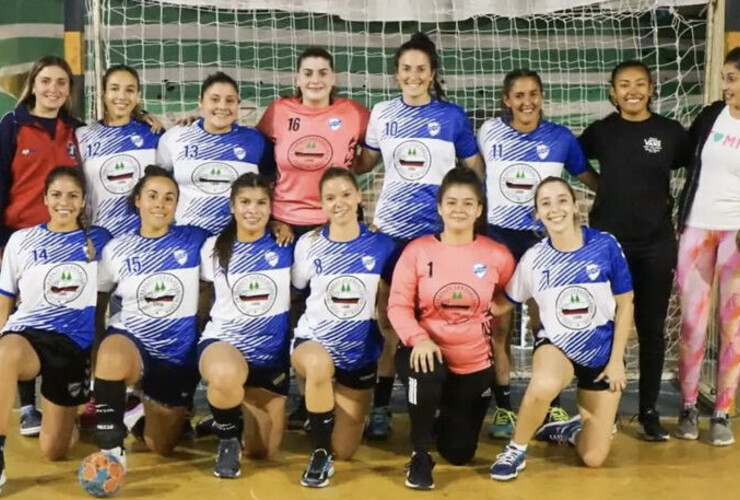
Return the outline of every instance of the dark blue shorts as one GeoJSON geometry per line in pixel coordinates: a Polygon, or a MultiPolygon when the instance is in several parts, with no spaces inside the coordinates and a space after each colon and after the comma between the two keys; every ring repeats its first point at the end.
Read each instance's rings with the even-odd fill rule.
{"type": "MultiPolygon", "coordinates": [[[[334,377],[336,382],[348,388],[359,390],[372,389],[375,385],[377,374],[377,361],[373,361],[356,369],[342,369],[335,366],[335,372],[334,377]]],[[[293,338],[293,350],[303,343],[312,339],[300,338],[293,338]]]]}
{"type": "Polygon", "coordinates": [[[488,224],[487,229],[487,236],[496,241],[505,245],[512,254],[518,264],[525,252],[543,239],[538,236],[532,231],[514,230],[494,225],[488,224]]]}
{"type": "MultiPolygon", "coordinates": [[[[289,367],[287,363],[283,366],[261,366],[251,363],[247,360],[248,366],[248,374],[245,387],[250,387],[261,388],[283,396],[288,396],[290,381],[289,367]]],[[[203,354],[208,347],[214,343],[223,341],[212,338],[199,341],[197,348],[198,367],[203,354]]]]}
{"type": "Polygon", "coordinates": [[[143,365],[143,371],[141,385],[145,396],[153,401],[168,407],[188,407],[192,405],[194,392],[200,379],[195,358],[196,352],[194,347],[185,364],[177,364],[153,356],[139,340],[131,333],[123,330],[109,329],[105,335],[120,334],[131,340],[137,348],[141,357],[143,365]]]}
{"type": "MultiPolygon", "coordinates": [[[[594,368],[579,364],[568,358],[574,369],[574,373],[577,380],[577,388],[585,390],[598,391],[602,391],[609,390],[609,383],[604,380],[597,382],[593,382],[604,370],[606,365],[594,368]]],[[[555,345],[547,338],[538,336],[535,340],[533,352],[540,347],[544,345],[555,345]]]]}

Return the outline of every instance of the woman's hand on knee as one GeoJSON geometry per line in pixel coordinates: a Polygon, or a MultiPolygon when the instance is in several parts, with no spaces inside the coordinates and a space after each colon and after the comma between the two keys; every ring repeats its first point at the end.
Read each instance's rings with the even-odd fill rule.
{"type": "Polygon", "coordinates": [[[627,384],[624,362],[615,360],[608,363],[603,371],[599,374],[595,380],[595,382],[606,381],[609,385],[609,387],[612,392],[623,391],[626,387],[626,382],[627,384]]]}
{"type": "Polygon", "coordinates": [[[412,350],[410,357],[410,366],[415,371],[425,373],[434,371],[434,362],[436,357],[439,364],[442,364],[443,360],[441,349],[430,339],[426,339],[417,343],[412,350]]]}

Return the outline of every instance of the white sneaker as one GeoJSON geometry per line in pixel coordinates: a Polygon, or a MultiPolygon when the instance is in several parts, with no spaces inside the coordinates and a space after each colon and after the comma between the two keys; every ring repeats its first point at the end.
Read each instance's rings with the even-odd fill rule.
{"type": "Polygon", "coordinates": [[[4,468],[1,472],[0,470],[0,494],[2,490],[2,486],[6,483],[7,480],[4,468]]]}

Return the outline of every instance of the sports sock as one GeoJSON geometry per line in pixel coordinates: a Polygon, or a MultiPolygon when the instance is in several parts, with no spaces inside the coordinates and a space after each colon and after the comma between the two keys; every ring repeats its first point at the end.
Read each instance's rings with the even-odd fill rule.
{"type": "Polygon", "coordinates": [[[395,377],[379,377],[374,388],[374,400],[373,407],[376,408],[389,406],[393,388],[395,377]]]}
{"type": "Polygon", "coordinates": [[[123,448],[123,444],[127,431],[123,421],[125,409],[126,395],[126,387],[124,381],[109,381],[96,378],[94,386],[94,395],[96,402],[96,415],[97,419],[96,430],[96,437],[99,447],[105,450],[119,447],[123,448]]]}
{"type": "Polygon", "coordinates": [[[494,396],[496,403],[496,407],[512,411],[511,398],[510,399],[511,388],[510,384],[502,385],[495,384],[493,387],[494,396]]]}
{"type": "Polygon", "coordinates": [[[30,406],[35,408],[36,400],[36,381],[37,380],[33,379],[28,381],[18,381],[18,393],[21,407],[26,407],[30,406]]]}
{"type": "Polygon", "coordinates": [[[560,395],[559,395],[555,397],[550,404],[550,407],[560,407],[561,405],[560,395]]]}
{"type": "Polygon", "coordinates": [[[213,429],[215,434],[221,439],[238,438],[241,430],[241,419],[242,415],[240,405],[226,409],[217,408],[209,404],[211,412],[214,418],[214,422],[213,429]]]}
{"type": "Polygon", "coordinates": [[[329,410],[331,411],[318,413],[308,411],[308,416],[311,428],[311,439],[314,449],[318,449],[322,448],[330,452],[331,452],[331,440],[334,424],[334,410],[329,410]]]}

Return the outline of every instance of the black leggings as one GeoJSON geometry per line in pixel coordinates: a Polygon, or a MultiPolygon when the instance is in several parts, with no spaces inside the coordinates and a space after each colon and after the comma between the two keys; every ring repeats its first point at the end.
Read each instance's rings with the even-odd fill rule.
{"type": "Polygon", "coordinates": [[[665,353],[665,324],[677,255],[677,243],[672,234],[655,242],[637,244],[627,243],[623,247],[632,277],[634,293],[634,317],[639,343],[639,409],[641,413],[656,406],[660,390],[665,353]]]}
{"type": "Polygon", "coordinates": [[[491,389],[494,379],[494,371],[492,366],[483,370],[469,374],[461,375],[450,372],[445,364],[435,364],[434,371],[426,373],[412,371],[409,363],[411,349],[400,345],[396,355],[397,374],[407,388],[407,397],[411,427],[411,438],[414,452],[428,452],[432,439],[432,433],[436,434],[437,450],[442,457],[453,465],[462,465],[471,461],[474,457],[482,424],[491,398],[491,389]],[[438,409],[439,413],[435,420],[438,409]]]}

